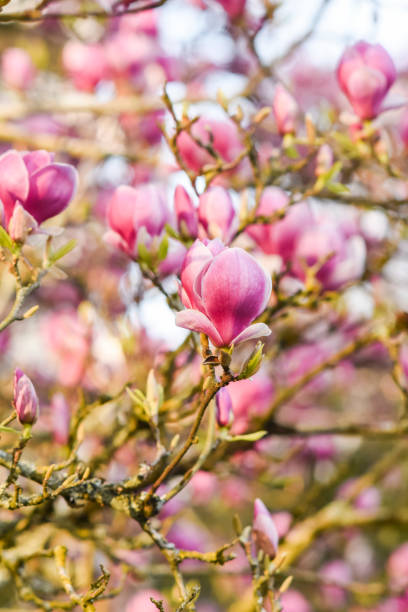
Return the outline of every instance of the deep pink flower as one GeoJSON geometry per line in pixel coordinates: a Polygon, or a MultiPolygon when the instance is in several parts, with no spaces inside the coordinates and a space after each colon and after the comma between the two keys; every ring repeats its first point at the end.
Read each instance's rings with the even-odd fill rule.
{"type": "Polygon", "coordinates": [[[28,376],[23,373],[21,369],[17,368],[14,375],[14,391],[13,404],[16,411],[18,420],[22,424],[33,424],[37,421],[39,414],[39,401],[34,387],[28,376]]]}
{"type": "Polygon", "coordinates": [[[24,49],[16,47],[8,47],[3,53],[1,59],[1,67],[2,77],[5,83],[10,87],[20,90],[25,90],[29,88],[34,80],[36,75],[36,69],[29,54],[24,49]]]}
{"type": "MultiPolygon", "coordinates": [[[[191,135],[206,145],[211,145],[216,153],[226,162],[231,162],[242,152],[243,148],[236,125],[230,119],[222,121],[200,117],[191,128],[191,135]]],[[[185,164],[192,170],[197,173],[207,164],[213,164],[215,160],[206,149],[198,145],[186,131],[182,131],[177,138],[177,144],[181,156],[185,164]]]]}
{"type": "Polygon", "coordinates": [[[270,334],[270,329],[263,323],[250,325],[253,320],[263,312],[269,300],[272,287],[271,279],[254,258],[241,248],[227,248],[218,240],[213,240],[206,245],[198,239],[187,253],[181,274],[181,298],[186,309],[176,314],[176,325],[207,334],[215,346],[220,347],[270,334]]]}
{"type": "Polygon", "coordinates": [[[108,236],[109,241],[132,256],[137,254],[137,239],[141,228],[145,228],[145,232],[151,237],[160,235],[166,223],[170,222],[171,216],[162,192],[156,185],[144,184],[137,187],[121,186],[115,190],[107,208],[107,220],[112,231],[108,236]]]}
{"type": "Polygon", "coordinates": [[[231,19],[234,19],[243,14],[245,8],[246,0],[217,0],[231,19]]]}
{"type": "Polygon", "coordinates": [[[209,238],[219,238],[225,242],[230,239],[235,227],[236,215],[230,194],[223,187],[217,186],[209,189],[202,194],[199,199],[199,203],[198,214],[200,223],[209,238]]]}
{"type": "Polygon", "coordinates": [[[257,549],[262,550],[271,557],[275,556],[278,548],[279,538],[276,527],[271,515],[262,501],[258,497],[254,503],[254,517],[252,527],[252,532],[257,549]]]}
{"type": "Polygon", "coordinates": [[[396,69],[392,59],[384,48],[378,44],[374,45],[360,41],[354,45],[346,49],[337,67],[337,78],[341,88],[349,100],[356,114],[362,119],[370,119],[376,117],[381,110],[382,102],[396,78],[396,69]]]}
{"type": "Polygon", "coordinates": [[[58,214],[67,207],[75,192],[77,181],[77,171],[69,164],[54,163],[52,154],[43,150],[28,152],[18,152],[14,150],[10,150],[0,156],[0,199],[4,208],[5,222],[7,228],[18,203],[39,223],[58,214]]]}
{"type": "Polygon", "coordinates": [[[285,134],[294,132],[296,127],[296,120],[299,109],[295,99],[282,85],[278,84],[276,88],[272,106],[274,113],[278,130],[280,134],[284,135],[285,134]]]}
{"type": "Polygon", "coordinates": [[[174,196],[174,205],[177,221],[177,225],[180,232],[186,233],[193,238],[196,238],[198,234],[198,225],[197,210],[194,206],[191,198],[185,189],[180,184],[176,188],[174,196]]]}

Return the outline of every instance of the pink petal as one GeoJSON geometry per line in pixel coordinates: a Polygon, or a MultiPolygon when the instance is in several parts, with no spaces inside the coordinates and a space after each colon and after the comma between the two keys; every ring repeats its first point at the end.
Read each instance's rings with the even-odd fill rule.
{"type": "Polygon", "coordinates": [[[201,296],[205,307],[206,314],[220,333],[225,345],[229,345],[264,309],[269,299],[272,288],[271,278],[251,255],[239,248],[230,248],[220,253],[211,263],[202,280],[201,296]]]}
{"type": "Polygon", "coordinates": [[[17,199],[24,204],[27,198],[29,191],[29,177],[27,169],[21,156],[17,151],[11,150],[0,156],[0,198],[3,204],[6,224],[9,222],[17,199]]]}
{"type": "Polygon", "coordinates": [[[30,175],[41,168],[45,166],[50,165],[53,161],[54,155],[45,150],[35,150],[37,151],[28,152],[23,155],[23,159],[28,171],[30,175]]]}
{"type": "Polygon", "coordinates": [[[242,342],[262,337],[267,336],[271,334],[271,330],[266,324],[262,323],[258,323],[251,325],[245,329],[237,336],[233,339],[232,343],[236,346],[242,342]]]}
{"type": "Polygon", "coordinates": [[[30,192],[24,206],[37,221],[39,223],[58,214],[67,207],[75,192],[77,181],[77,171],[71,166],[67,164],[50,164],[35,172],[30,178],[30,192]]]}
{"type": "Polygon", "coordinates": [[[217,330],[208,318],[202,313],[196,310],[191,310],[190,309],[176,313],[176,325],[197,332],[206,334],[210,339],[214,345],[220,347],[224,345],[224,343],[220,335],[217,330]]]}

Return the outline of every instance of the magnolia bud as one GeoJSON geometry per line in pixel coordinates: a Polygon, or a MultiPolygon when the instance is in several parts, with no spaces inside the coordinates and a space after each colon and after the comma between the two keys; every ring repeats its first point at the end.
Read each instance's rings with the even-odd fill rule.
{"type": "Polygon", "coordinates": [[[18,367],[15,371],[14,380],[14,395],[13,404],[16,411],[19,422],[24,425],[32,425],[37,421],[39,414],[39,401],[33,385],[30,379],[18,367]]]}
{"type": "Polygon", "coordinates": [[[254,503],[254,517],[252,529],[252,532],[257,548],[262,550],[271,557],[275,557],[278,548],[279,538],[276,527],[271,515],[262,501],[258,497],[254,503]]]}
{"type": "Polygon", "coordinates": [[[221,388],[217,393],[215,398],[216,400],[216,416],[217,422],[220,427],[225,427],[231,424],[233,418],[233,414],[232,401],[229,393],[226,388],[221,388]]]}
{"type": "Polygon", "coordinates": [[[176,214],[178,229],[182,234],[184,229],[187,231],[187,235],[191,236],[192,238],[196,238],[198,234],[198,223],[197,212],[189,195],[182,185],[177,185],[174,196],[174,206],[176,214]]]}

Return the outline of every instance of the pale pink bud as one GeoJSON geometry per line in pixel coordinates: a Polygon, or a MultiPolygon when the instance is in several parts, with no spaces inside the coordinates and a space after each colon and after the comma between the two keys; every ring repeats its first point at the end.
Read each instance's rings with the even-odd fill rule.
{"type": "Polygon", "coordinates": [[[227,389],[222,387],[216,394],[216,416],[217,422],[220,427],[224,427],[228,426],[231,422],[233,417],[232,407],[232,403],[231,398],[227,389]]]}
{"type": "Polygon", "coordinates": [[[198,211],[199,221],[209,238],[218,238],[227,242],[231,236],[235,224],[236,216],[231,197],[227,190],[222,187],[213,187],[204,192],[200,197],[199,202],[199,207],[198,211]]]}
{"type": "Polygon", "coordinates": [[[28,376],[23,373],[21,369],[17,368],[14,375],[14,393],[13,404],[16,411],[19,422],[24,425],[28,424],[32,425],[37,421],[39,414],[39,401],[36,392],[32,383],[28,376]]]}
{"type": "Polygon", "coordinates": [[[182,185],[177,185],[174,196],[174,204],[178,228],[181,233],[187,231],[188,235],[193,238],[197,238],[198,232],[198,226],[197,211],[193,204],[192,199],[182,185]]]}
{"type": "Polygon", "coordinates": [[[26,211],[19,202],[15,207],[8,226],[8,231],[10,236],[14,241],[23,243],[29,235],[35,232],[38,227],[36,220],[26,211]]]}
{"type": "Polygon", "coordinates": [[[34,80],[36,75],[36,69],[29,54],[24,49],[13,47],[9,47],[3,52],[1,60],[1,69],[4,82],[10,87],[20,90],[25,90],[29,88],[34,80]]]}
{"type": "Polygon", "coordinates": [[[0,156],[0,198],[4,208],[5,222],[7,227],[15,208],[18,203],[39,223],[58,214],[67,207],[75,192],[77,183],[77,170],[68,164],[53,163],[53,156],[46,151],[41,150],[30,152],[21,152],[10,150],[0,156]]]}
{"type": "Polygon", "coordinates": [[[384,48],[378,44],[374,45],[360,41],[354,45],[346,49],[337,67],[337,77],[339,84],[359,118],[364,119],[370,119],[376,117],[381,111],[382,102],[396,78],[396,69],[392,59],[384,48]]]}
{"type": "Polygon", "coordinates": [[[241,248],[225,248],[220,241],[214,240],[206,244],[197,240],[187,253],[181,274],[181,298],[187,309],[176,314],[176,325],[208,335],[213,344],[218,347],[226,346],[270,334],[270,329],[263,323],[249,324],[263,312],[270,298],[272,287],[271,279],[255,259],[241,248]]]}
{"type": "Polygon", "coordinates": [[[298,104],[294,98],[282,85],[278,84],[276,88],[273,103],[273,109],[279,133],[281,134],[294,133],[296,126],[296,118],[299,111],[298,104]]]}
{"type": "Polygon", "coordinates": [[[99,44],[87,44],[77,41],[72,40],[67,43],[63,50],[62,60],[65,69],[78,89],[88,91],[92,91],[101,80],[106,79],[110,76],[110,71],[104,47],[99,44]]]}
{"type": "Polygon", "coordinates": [[[252,528],[252,532],[257,549],[262,550],[271,557],[275,557],[278,548],[279,538],[276,527],[271,515],[262,501],[258,497],[254,503],[254,518],[252,528]]]}

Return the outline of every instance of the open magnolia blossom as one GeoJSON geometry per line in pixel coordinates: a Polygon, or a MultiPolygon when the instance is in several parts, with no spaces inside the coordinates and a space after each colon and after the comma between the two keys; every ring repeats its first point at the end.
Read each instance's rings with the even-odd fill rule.
{"type": "Polygon", "coordinates": [[[70,164],[53,163],[53,154],[43,150],[39,150],[31,152],[21,152],[10,150],[0,156],[0,172],[1,176],[0,189],[0,199],[3,206],[4,224],[13,239],[23,241],[29,233],[35,231],[40,223],[62,212],[68,205],[75,193],[77,182],[77,171],[70,164]]]}
{"type": "Polygon", "coordinates": [[[206,243],[196,240],[186,255],[181,274],[181,287],[180,292],[182,301],[187,310],[177,313],[176,324],[181,327],[206,334],[216,347],[235,345],[247,340],[269,335],[271,330],[262,322],[251,325],[252,321],[262,313],[268,303],[272,288],[271,279],[255,259],[241,248],[226,248],[219,239],[206,243]]]}

